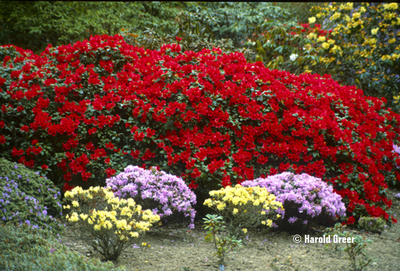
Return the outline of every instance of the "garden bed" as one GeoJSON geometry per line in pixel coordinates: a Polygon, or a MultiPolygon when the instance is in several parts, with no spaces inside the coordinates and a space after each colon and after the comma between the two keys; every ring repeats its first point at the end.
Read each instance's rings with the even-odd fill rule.
{"type": "MultiPolygon", "coordinates": [[[[199,217],[195,230],[189,230],[183,225],[173,224],[153,228],[142,240],[138,240],[136,248],[132,247],[122,253],[116,265],[126,267],[128,271],[169,270],[194,270],[198,271],[207,270],[218,270],[212,244],[204,242],[205,231],[201,226],[199,217]],[[142,247],[142,242],[149,243],[151,247],[142,247]]],[[[327,248],[322,244],[304,244],[304,241],[299,244],[293,243],[293,235],[286,232],[260,232],[251,232],[245,246],[228,255],[226,270],[297,270],[336,270],[350,270],[350,261],[346,259],[346,252],[335,251],[334,246],[327,248]]],[[[356,231],[354,232],[372,240],[372,244],[368,244],[366,250],[367,254],[375,259],[365,270],[397,270],[400,263],[400,241],[400,225],[396,223],[393,227],[387,228],[380,234],[356,231]]],[[[101,255],[93,253],[90,248],[77,239],[75,234],[67,226],[67,230],[63,235],[62,242],[72,249],[90,257],[101,258],[101,255]]],[[[400,217],[400,199],[393,199],[393,205],[391,210],[396,217],[400,217]]],[[[307,233],[312,237],[322,236],[322,229],[315,229],[307,233]]],[[[390,190],[389,196],[398,191],[390,190]]]]}

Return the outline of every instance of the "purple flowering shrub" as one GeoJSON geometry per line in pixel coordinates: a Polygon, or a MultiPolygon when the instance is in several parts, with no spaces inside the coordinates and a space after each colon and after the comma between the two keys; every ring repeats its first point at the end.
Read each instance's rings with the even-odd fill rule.
{"type": "Polygon", "coordinates": [[[305,229],[311,226],[326,223],[332,225],[338,217],[345,216],[346,209],[345,205],[341,200],[341,196],[333,192],[333,188],[325,183],[320,178],[316,178],[305,173],[298,175],[288,172],[283,173],[263,178],[254,179],[253,181],[244,181],[241,186],[250,187],[258,186],[263,187],[276,196],[276,200],[283,204],[284,210],[278,211],[282,214],[282,219],[276,222],[280,228],[289,229],[305,229]]]}
{"type": "Polygon", "coordinates": [[[48,230],[56,234],[61,233],[64,225],[61,224],[59,220],[48,214],[48,208],[42,204],[35,197],[31,196],[20,190],[18,183],[6,176],[0,176],[0,222],[8,224],[27,224],[33,228],[40,228],[48,230]]]}
{"type": "Polygon", "coordinates": [[[127,166],[125,170],[116,176],[106,179],[106,186],[111,188],[114,192],[114,195],[124,199],[132,198],[145,209],[152,209],[153,213],[158,215],[162,218],[168,217],[177,212],[183,213],[186,218],[190,216],[191,222],[188,228],[194,228],[194,220],[196,212],[192,206],[196,203],[196,195],[192,192],[181,178],[164,172],[165,171],[158,171],[154,168],[148,170],[135,166],[127,166]]]}

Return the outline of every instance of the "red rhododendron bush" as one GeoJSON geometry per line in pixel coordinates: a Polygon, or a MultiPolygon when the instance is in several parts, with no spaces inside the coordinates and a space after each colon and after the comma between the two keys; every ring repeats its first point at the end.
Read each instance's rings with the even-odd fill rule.
{"type": "Polygon", "coordinates": [[[364,96],[363,91],[355,87],[341,86],[327,75],[303,74],[296,76],[287,72],[265,68],[261,62],[247,63],[243,55],[238,53],[223,54],[219,49],[181,52],[178,44],[165,45],[158,51],[146,50],[126,44],[120,35],[112,36],[96,36],[84,41],[54,48],[50,46],[39,56],[29,51],[9,45],[0,47],[0,155],[40,171],[64,190],[74,186],[105,185],[105,179],[122,171],[127,165],[152,166],[182,177],[191,188],[203,193],[213,189],[287,171],[298,174],[306,173],[324,180],[342,196],[347,208],[347,223],[354,223],[355,219],[363,215],[385,218],[388,222],[396,222],[388,211],[392,203],[386,197],[388,184],[397,184],[400,178],[397,167],[400,163],[399,155],[393,152],[393,144],[398,144],[400,116],[385,107],[385,100],[364,96]]]}

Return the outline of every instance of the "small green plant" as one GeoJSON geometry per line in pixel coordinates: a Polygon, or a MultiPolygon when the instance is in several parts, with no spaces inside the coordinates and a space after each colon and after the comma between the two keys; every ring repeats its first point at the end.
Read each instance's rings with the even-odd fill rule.
{"type": "Polygon", "coordinates": [[[358,222],[358,225],[360,229],[363,229],[367,231],[374,232],[382,232],[386,226],[386,222],[384,219],[375,217],[361,217],[358,222]]]}
{"type": "Polygon", "coordinates": [[[74,189],[65,193],[65,201],[72,202],[64,206],[65,209],[71,209],[71,213],[66,216],[68,221],[76,223],[76,229],[80,234],[80,238],[95,250],[104,256],[105,260],[111,260],[116,261],[123,250],[132,245],[134,240],[149,230],[152,224],[160,220],[160,216],[153,214],[151,210],[142,210],[141,206],[136,204],[131,198],[127,200],[115,197],[111,189],[96,187],[91,187],[87,190],[84,190],[80,187],[75,187],[74,189]]]}
{"type": "Polygon", "coordinates": [[[0,264],[0,270],[6,270],[21,271],[32,270],[55,271],[62,270],[69,271],[78,270],[119,271],[126,270],[124,266],[116,268],[112,262],[103,263],[98,259],[94,259],[88,258],[78,252],[72,251],[58,240],[51,231],[38,228],[34,228],[25,224],[18,226],[11,224],[4,224],[0,223],[0,253],[1,257],[0,264]]]}
{"type": "Polygon", "coordinates": [[[208,231],[204,241],[208,242],[212,242],[216,251],[216,254],[219,259],[218,264],[221,265],[225,265],[225,258],[228,252],[232,251],[237,247],[242,245],[242,240],[238,240],[235,235],[227,234],[224,232],[226,229],[225,223],[222,216],[207,214],[205,219],[203,217],[204,223],[203,227],[208,231]]]}
{"type": "Polygon", "coordinates": [[[364,269],[373,259],[367,256],[364,250],[366,246],[373,242],[370,240],[365,240],[365,237],[353,233],[349,231],[345,231],[346,225],[342,225],[338,223],[332,228],[327,229],[324,235],[332,237],[333,243],[328,243],[325,248],[335,243],[335,249],[341,251],[347,252],[348,256],[347,258],[351,261],[351,266],[354,271],[360,271],[364,269]],[[342,240],[346,239],[345,248],[340,248],[339,245],[344,243],[337,240],[342,240]]]}

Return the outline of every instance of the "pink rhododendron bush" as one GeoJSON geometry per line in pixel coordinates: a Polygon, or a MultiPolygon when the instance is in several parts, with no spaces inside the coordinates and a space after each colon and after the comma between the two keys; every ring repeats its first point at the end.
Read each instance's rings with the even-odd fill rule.
{"type": "Polygon", "coordinates": [[[48,46],[40,55],[9,45],[0,47],[0,155],[40,171],[58,186],[67,190],[76,185],[85,187],[105,184],[105,179],[116,175],[129,165],[136,165],[146,168],[157,166],[159,170],[181,177],[191,189],[200,194],[225,186],[285,172],[306,173],[327,182],[342,197],[347,209],[347,223],[353,223],[361,216],[383,217],[389,222],[395,221],[388,211],[391,205],[386,194],[387,185],[397,184],[400,178],[397,167],[400,163],[399,154],[393,151],[393,144],[399,145],[399,131],[400,116],[384,106],[386,100],[364,96],[363,91],[355,87],[341,86],[328,75],[304,74],[296,76],[287,72],[265,68],[261,62],[247,63],[243,55],[238,53],[223,54],[219,49],[181,52],[179,44],[165,45],[158,51],[146,50],[126,44],[120,35],[112,36],[98,36],[70,45],[55,47],[48,46]]]}

